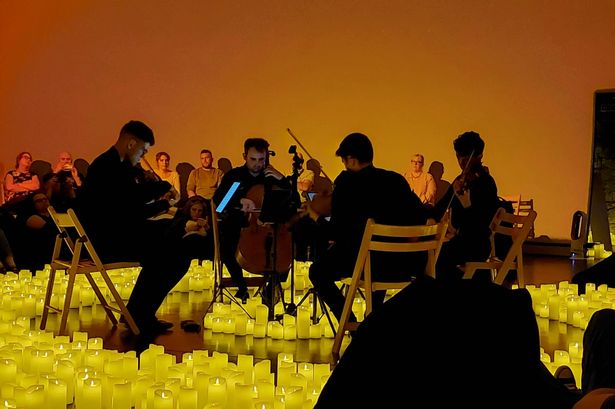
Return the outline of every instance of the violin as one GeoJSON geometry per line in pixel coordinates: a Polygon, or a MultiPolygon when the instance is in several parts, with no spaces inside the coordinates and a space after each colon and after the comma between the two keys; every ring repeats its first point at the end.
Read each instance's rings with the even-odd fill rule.
{"type": "Polygon", "coordinates": [[[265,183],[252,186],[246,194],[245,198],[251,200],[254,204],[255,210],[248,212],[248,221],[247,226],[241,229],[237,253],[237,259],[242,268],[253,274],[264,275],[270,273],[287,273],[292,265],[292,237],[285,223],[263,223],[260,219],[261,211],[265,197],[275,188],[265,179],[265,183]]]}

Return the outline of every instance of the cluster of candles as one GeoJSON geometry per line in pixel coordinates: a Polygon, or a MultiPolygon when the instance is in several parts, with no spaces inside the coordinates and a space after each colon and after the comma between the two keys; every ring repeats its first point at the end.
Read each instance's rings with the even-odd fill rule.
{"type": "Polygon", "coordinates": [[[600,243],[595,243],[592,248],[587,249],[587,257],[592,257],[598,259],[603,259],[608,257],[612,255],[612,251],[605,250],[604,244],[600,243]]]}
{"type": "MultiPolygon", "coordinates": [[[[292,354],[282,353],[278,355],[276,371],[272,371],[270,360],[254,363],[254,356],[238,355],[236,363],[229,362],[228,355],[216,352],[199,351],[183,354],[181,362],[177,364],[175,355],[166,354],[162,346],[152,345],[138,357],[134,351],[123,353],[103,349],[102,338],[88,338],[86,333],[74,332],[72,336],[56,336],[51,332],[31,330],[32,319],[40,317],[50,269],[46,268],[34,274],[25,270],[0,276],[2,295],[0,306],[0,407],[31,408],[63,408],[72,403],[74,408],[118,408],[159,409],[200,408],[312,408],[330,373],[330,364],[294,363],[292,354]]],[[[286,314],[282,322],[268,321],[268,307],[262,305],[260,298],[252,298],[244,307],[251,317],[237,305],[216,303],[204,320],[204,326],[212,332],[289,340],[328,337],[333,337],[329,323],[311,324],[311,302],[299,307],[296,318],[286,314]]],[[[213,275],[210,262],[199,263],[194,260],[189,270],[172,292],[212,291],[213,275]]],[[[79,308],[81,320],[99,302],[85,277],[77,276],[70,308],[79,308]]],[[[109,270],[109,275],[123,299],[128,299],[140,269],[109,270]]],[[[57,271],[51,305],[63,306],[67,280],[64,271],[57,271]]],[[[299,292],[308,289],[307,270],[309,263],[296,263],[295,287],[299,292]]],[[[93,275],[109,302],[111,297],[101,277],[93,275]]],[[[364,302],[356,302],[356,313],[364,312],[364,302]]],[[[276,313],[283,313],[283,303],[275,305],[276,313]]],[[[288,289],[290,282],[282,283],[283,289],[288,289]]],[[[288,301],[291,293],[285,290],[285,297],[288,301]]]]}
{"type": "Polygon", "coordinates": [[[181,362],[177,363],[175,355],[166,354],[162,346],[152,345],[137,358],[135,351],[123,353],[103,349],[102,338],[88,338],[86,333],[74,332],[71,341],[68,336],[58,336],[42,331],[31,331],[24,324],[0,331],[0,406],[10,408],[55,409],[74,403],[74,408],[101,409],[150,409],[245,408],[300,409],[312,408],[330,374],[330,364],[295,363],[292,354],[280,353],[277,358],[277,371],[272,372],[270,359],[255,363],[251,355],[238,355],[236,363],[229,361],[227,354],[197,350],[183,354],[181,362]]]}
{"type": "Polygon", "coordinates": [[[607,308],[615,308],[615,288],[609,288],[606,284],[597,286],[591,282],[585,285],[585,294],[579,295],[577,285],[564,281],[557,284],[544,284],[538,287],[531,285],[525,287],[531,294],[533,306],[540,328],[542,323],[546,323],[546,329],[549,321],[556,321],[566,331],[569,325],[578,330],[576,339],[569,339],[568,350],[555,350],[552,357],[541,348],[541,360],[553,374],[562,364],[570,367],[578,384],[581,378],[581,363],[583,354],[582,333],[586,329],[592,314],[599,310],[607,308]]]}

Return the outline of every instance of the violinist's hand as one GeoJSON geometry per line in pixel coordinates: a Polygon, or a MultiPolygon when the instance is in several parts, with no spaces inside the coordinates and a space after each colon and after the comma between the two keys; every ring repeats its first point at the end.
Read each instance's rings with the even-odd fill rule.
{"type": "Polygon", "coordinates": [[[246,198],[242,198],[240,201],[242,208],[241,210],[244,212],[250,212],[254,211],[256,207],[254,202],[250,199],[246,198]]]}
{"type": "Polygon", "coordinates": [[[284,176],[283,174],[270,165],[268,165],[264,170],[265,177],[273,177],[278,180],[280,180],[285,177],[284,176]]]}

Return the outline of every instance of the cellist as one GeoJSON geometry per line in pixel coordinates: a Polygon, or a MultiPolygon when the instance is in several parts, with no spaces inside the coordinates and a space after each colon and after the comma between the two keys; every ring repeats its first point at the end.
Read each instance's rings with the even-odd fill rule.
{"type": "Polygon", "coordinates": [[[290,190],[290,181],[281,173],[269,164],[269,144],[264,138],[247,138],[244,143],[243,157],[245,162],[242,166],[234,168],[225,174],[212,199],[217,206],[234,182],[240,182],[240,186],[226,207],[228,209],[219,224],[220,238],[220,252],[221,260],[227,268],[238,289],[234,297],[245,302],[249,297],[247,286],[242,269],[236,257],[242,227],[246,226],[247,214],[258,209],[253,200],[246,197],[251,188],[257,185],[262,185],[267,182],[290,190]]]}

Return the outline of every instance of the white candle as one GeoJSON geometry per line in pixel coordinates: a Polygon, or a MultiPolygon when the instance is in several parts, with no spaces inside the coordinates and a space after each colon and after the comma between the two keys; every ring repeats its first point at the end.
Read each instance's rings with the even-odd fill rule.
{"type": "Polygon", "coordinates": [[[178,405],[177,409],[197,409],[197,402],[198,394],[196,389],[187,387],[181,385],[179,395],[178,405]]]}
{"type": "Polygon", "coordinates": [[[254,365],[254,381],[256,382],[260,380],[268,381],[270,379],[271,367],[271,360],[262,360],[254,365]]]}
{"type": "Polygon", "coordinates": [[[111,409],[131,409],[131,395],[132,383],[129,381],[124,381],[113,385],[112,394],[111,405],[111,409]]]}
{"type": "Polygon", "coordinates": [[[226,382],[225,378],[217,377],[211,377],[209,381],[207,397],[208,403],[218,403],[225,404],[227,399],[226,382]]]}
{"type": "Polygon", "coordinates": [[[284,338],[284,329],[282,325],[278,322],[277,321],[273,321],[268,323],[268,331],[267,335],[272,338],[274,339],[278,339],[279,340],[284,338]]]}
{"type": "Polygon", "coordinates": [[[47,407],[45,400],[46,396],[45,389],[43,385],[33,385],[26,389],[25,402],[25,407],[31,409],[42,409],[47,407]]]}
{"type": "Polygon", "coordinates": [[[162,389],[158,389],[154,392],[153,409],[174,409],[174,404],[172,391],[168,390],[162,389]]]}
{"type": "Polygon", "coordinates": [[[101,379],[91,378],[83,381],[83,388],[81,392],[81,401],[83,405],[82,408],[93,409],[102,409],[102,384],[100,380],[101,379]]]}
{"type": "Polygon", "coordinates": [[[55,379],[51,379],[48,384],[47,402],[46,407],[50,409],[65,409],[67,404],[67,384],[63,380],[55,379]]]}

